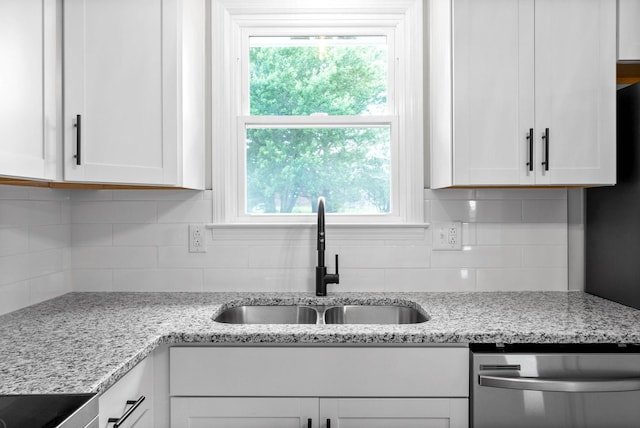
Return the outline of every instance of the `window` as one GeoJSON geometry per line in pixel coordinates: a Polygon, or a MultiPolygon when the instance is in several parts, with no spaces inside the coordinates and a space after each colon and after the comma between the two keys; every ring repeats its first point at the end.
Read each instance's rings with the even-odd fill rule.
{"type": "Polygon", "coordinates": [[[314,1],[283,2],[278,0],[258,4],[250,0],[213,0],[213,171],[214,209],[216,223],[264,223],[313,222],[318,196],[325,196],[327,213],[340,223],[393,223],[422,222],[422,65],[421,0],[399,1],[390,6],[388,1],[328,1],[320,6],[314,1]]]}

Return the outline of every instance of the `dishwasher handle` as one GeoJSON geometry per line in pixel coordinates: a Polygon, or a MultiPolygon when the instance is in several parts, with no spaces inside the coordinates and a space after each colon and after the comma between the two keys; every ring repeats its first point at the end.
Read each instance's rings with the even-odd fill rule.
{"type": "Polygon", "coordinates": [[[640,391],[640,377],[618,378],[554,378],[532,377],[479,375],[479,385],[482,386],[521,390],[561,392],[576,392],[580,393],[589,392],[611,392],[634,391],[640,391]]]}

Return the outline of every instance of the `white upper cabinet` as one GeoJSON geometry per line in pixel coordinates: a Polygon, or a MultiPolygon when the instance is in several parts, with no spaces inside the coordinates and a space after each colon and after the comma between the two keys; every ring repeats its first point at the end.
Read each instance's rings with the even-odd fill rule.
{"type": "Polygon", "coordinates": [[[596,185],[615,183],[615,44],[616,0],[432,0],[430,14],[430,85],[431,187],[472,186],[596,185]]]}
{"type": "Polygon", "coordinates": [[[640,61],[640,25],[638,21],[640,20],[640,0],[618,0],[618,61],[640,61]]]}
{"type": "Polygon", "coordinates": [[[64,181],[159,185],[204,188],[204,4],[202,0],[112,0],[106,1],[64,0],[64,181]]]}
{"type": "Polygon", "coordinates": [[[57,130],[56,105],[56,0],[0,0],[0,175],[23,178],[51,180],[55,178],[56,170],[56,134],[57,130]]]}

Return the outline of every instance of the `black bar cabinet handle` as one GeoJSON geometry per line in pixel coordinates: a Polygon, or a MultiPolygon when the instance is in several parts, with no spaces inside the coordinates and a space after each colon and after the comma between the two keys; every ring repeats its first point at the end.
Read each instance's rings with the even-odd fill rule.
{"type": "Polygon", "coordinates": [[[326,428],[330,428],[331,424],[331,420],[329,419],[327,419],[326,424],[326,428]]]}
{"type": "Polygon", "coordinates": [[[530,127],[528,136],[526,137],[528,141],[529,145],[529,149],[528,162],[525,164],[529,167],[528,168],[529,171],[533,171],[534,167],[533,162],[533,155],[534,133],[534,129],[530,127]]]}
{"type": "Polygon", "coordinates": [[[308,418],[308,428],[312,428],[312,418],[308,418]]]}
{"type": "Polygon", "coordinates": [[[76,165],[81,165],[81,116],[79,113],[76,117],[76,122],[74,126],[76,129],[76,155],[74,156],[76,159],[76,165]]]}
{"type": "Polygon", "coordinates": [[[107,423],[114,423],[113,428],[119,428],[126,420],[140,405],[145,399],[145,395],[141,395],[137,400],[127,400],[126,404],[132,406],[119,418],[109,418],[107,423]]]}
{"type": "Polygon", "coordinates": [[[549,139],[550,141],[549,134],[549,128],[545,128],[545,133],[542,138],[544,140],[545,146],[545,161],[541,162],[544,167],[545,171],[549,171],[549,139]]]}

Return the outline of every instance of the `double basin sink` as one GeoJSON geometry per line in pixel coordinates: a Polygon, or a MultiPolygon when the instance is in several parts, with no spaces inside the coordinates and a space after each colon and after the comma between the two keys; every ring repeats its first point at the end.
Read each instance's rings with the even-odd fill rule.
{"type": "Polygon", "coordinates": [[[214,320],[221,323],[240,324],[413,324],[426,322],[428,317],[415,308],[396,305],[349,305],[327,306],[299,305],[245,305],[229,308],[220,313],[214,320]]]}

